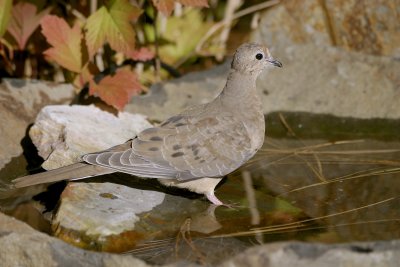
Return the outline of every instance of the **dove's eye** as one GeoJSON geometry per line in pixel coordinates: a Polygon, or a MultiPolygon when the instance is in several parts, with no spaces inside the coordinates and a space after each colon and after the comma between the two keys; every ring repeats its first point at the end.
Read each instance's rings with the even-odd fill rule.
{"type": "Polygon", "coordinates": [[[263,59],[263,54],[259,53],[258,54],[257,53],[255,57],[258,61],[259,60],[263,59]]]}

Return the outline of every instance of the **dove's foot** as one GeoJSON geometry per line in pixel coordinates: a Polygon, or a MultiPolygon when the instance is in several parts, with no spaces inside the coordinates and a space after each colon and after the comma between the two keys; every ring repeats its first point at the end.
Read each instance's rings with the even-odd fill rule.
{"type": "Polygon", "coordinates": [[[236,203],[232,203],[228,204],[224,203],[217,198],[214,193],[214,192],[211,193],[209,193],[205,194],[205,195],[210,202],[214,204],[214,207],[223,206],[227,207],[228,208],[233,209],[235,210],[239,208],[243,208],[244,207],[236,203]]]}

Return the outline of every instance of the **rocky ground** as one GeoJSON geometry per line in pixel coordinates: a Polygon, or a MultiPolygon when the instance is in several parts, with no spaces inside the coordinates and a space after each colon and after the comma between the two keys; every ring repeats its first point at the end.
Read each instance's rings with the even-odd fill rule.
{"type": "Polygon", "coordinates": [[[67,104],[71,102],[74,94],[72,85],[60,84],[55,84],[39,81],[26,81],[14,79],[4,79],[0,87],[0,133],[2,137],[0,140],[1,153],[0,154],[0,169],[4,167],[12,158],[22,154],[22,148],[20,144],[21,139],[26,135],[27,127],[33,123],[39,111],[45,106],[51,104],[67,104]]]}
{"type": "MultiPolygon", "coordinates": [[[[316,266],[375,266],[396,267],[400,261],[400,241],[391,241],[389,242],[377,242],[336,245],[329,245],[294,242],[278,243],[259,246],[249,249],[222,263],[218,266],[249,266],[254,267],[277,266],[281,267],[292,266],[305,266],[309,267],[316,266]]],[[[111,266],[152,266],[132,256],[106,253],[100,253],[83,250],[67,244],[58,239],[36,231],[24,223],[0,213],[0,259],[3,266],[28,266],[32,267],[51,266],[111,266]]],[[[203,266],[194,263],[184,262],[179,262],[168,266],[203,266]]]]}

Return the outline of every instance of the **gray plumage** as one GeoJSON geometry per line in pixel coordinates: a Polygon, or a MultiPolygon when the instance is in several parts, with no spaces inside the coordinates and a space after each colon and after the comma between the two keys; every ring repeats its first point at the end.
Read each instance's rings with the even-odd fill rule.
{"type": "Polygon", "coordinates": [[[215,197],[214,192],[215,187],[224,176],[237,169],[252,157],[263,144],[265,131],[264,117],[261,102],[256,92],[256,79],[263,69],[269,65],[281,67],[281,63],[272,58],[267,48],[261,45],[253,43],[247,43],[239,47],[234,56],[226,84],[219,96],[209,103],[189,108],[183,112],[168,119],[158,126],[144,130],[133,139],[121,145],[100,152],[88,154],[82,157],[82,162],[46,172],[19,178],[13,181],[16,187],[23,187],[31,185],[66,180],[80,179],[115,172],[122,172],[141,177],[156,178],[165,185],[181,187],[205,195],[213,203],[217,205],[224,204],[215,197]]]}

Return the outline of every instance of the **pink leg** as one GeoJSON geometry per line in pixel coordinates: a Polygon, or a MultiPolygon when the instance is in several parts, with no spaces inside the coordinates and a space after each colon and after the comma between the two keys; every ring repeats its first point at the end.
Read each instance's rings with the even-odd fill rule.
{"type": "Polygon", "coordinates": [[[215,195],[213,191],[212,192],[205,194],[205,195],[209,201],[213,203],[213,204],[217,206],[224,205],[224,203],[219,200],[215,195]]]}
{"type": "Polygon", "coordinates": [[[221,201],[215,196],[214,192],[212,192],[205,194],[205,195],[209,201],[213,203],[216,206],[223,206],[227,207],[231,209],[242,208],[242,206],[231,204],[226,204],[221,201]]]}

